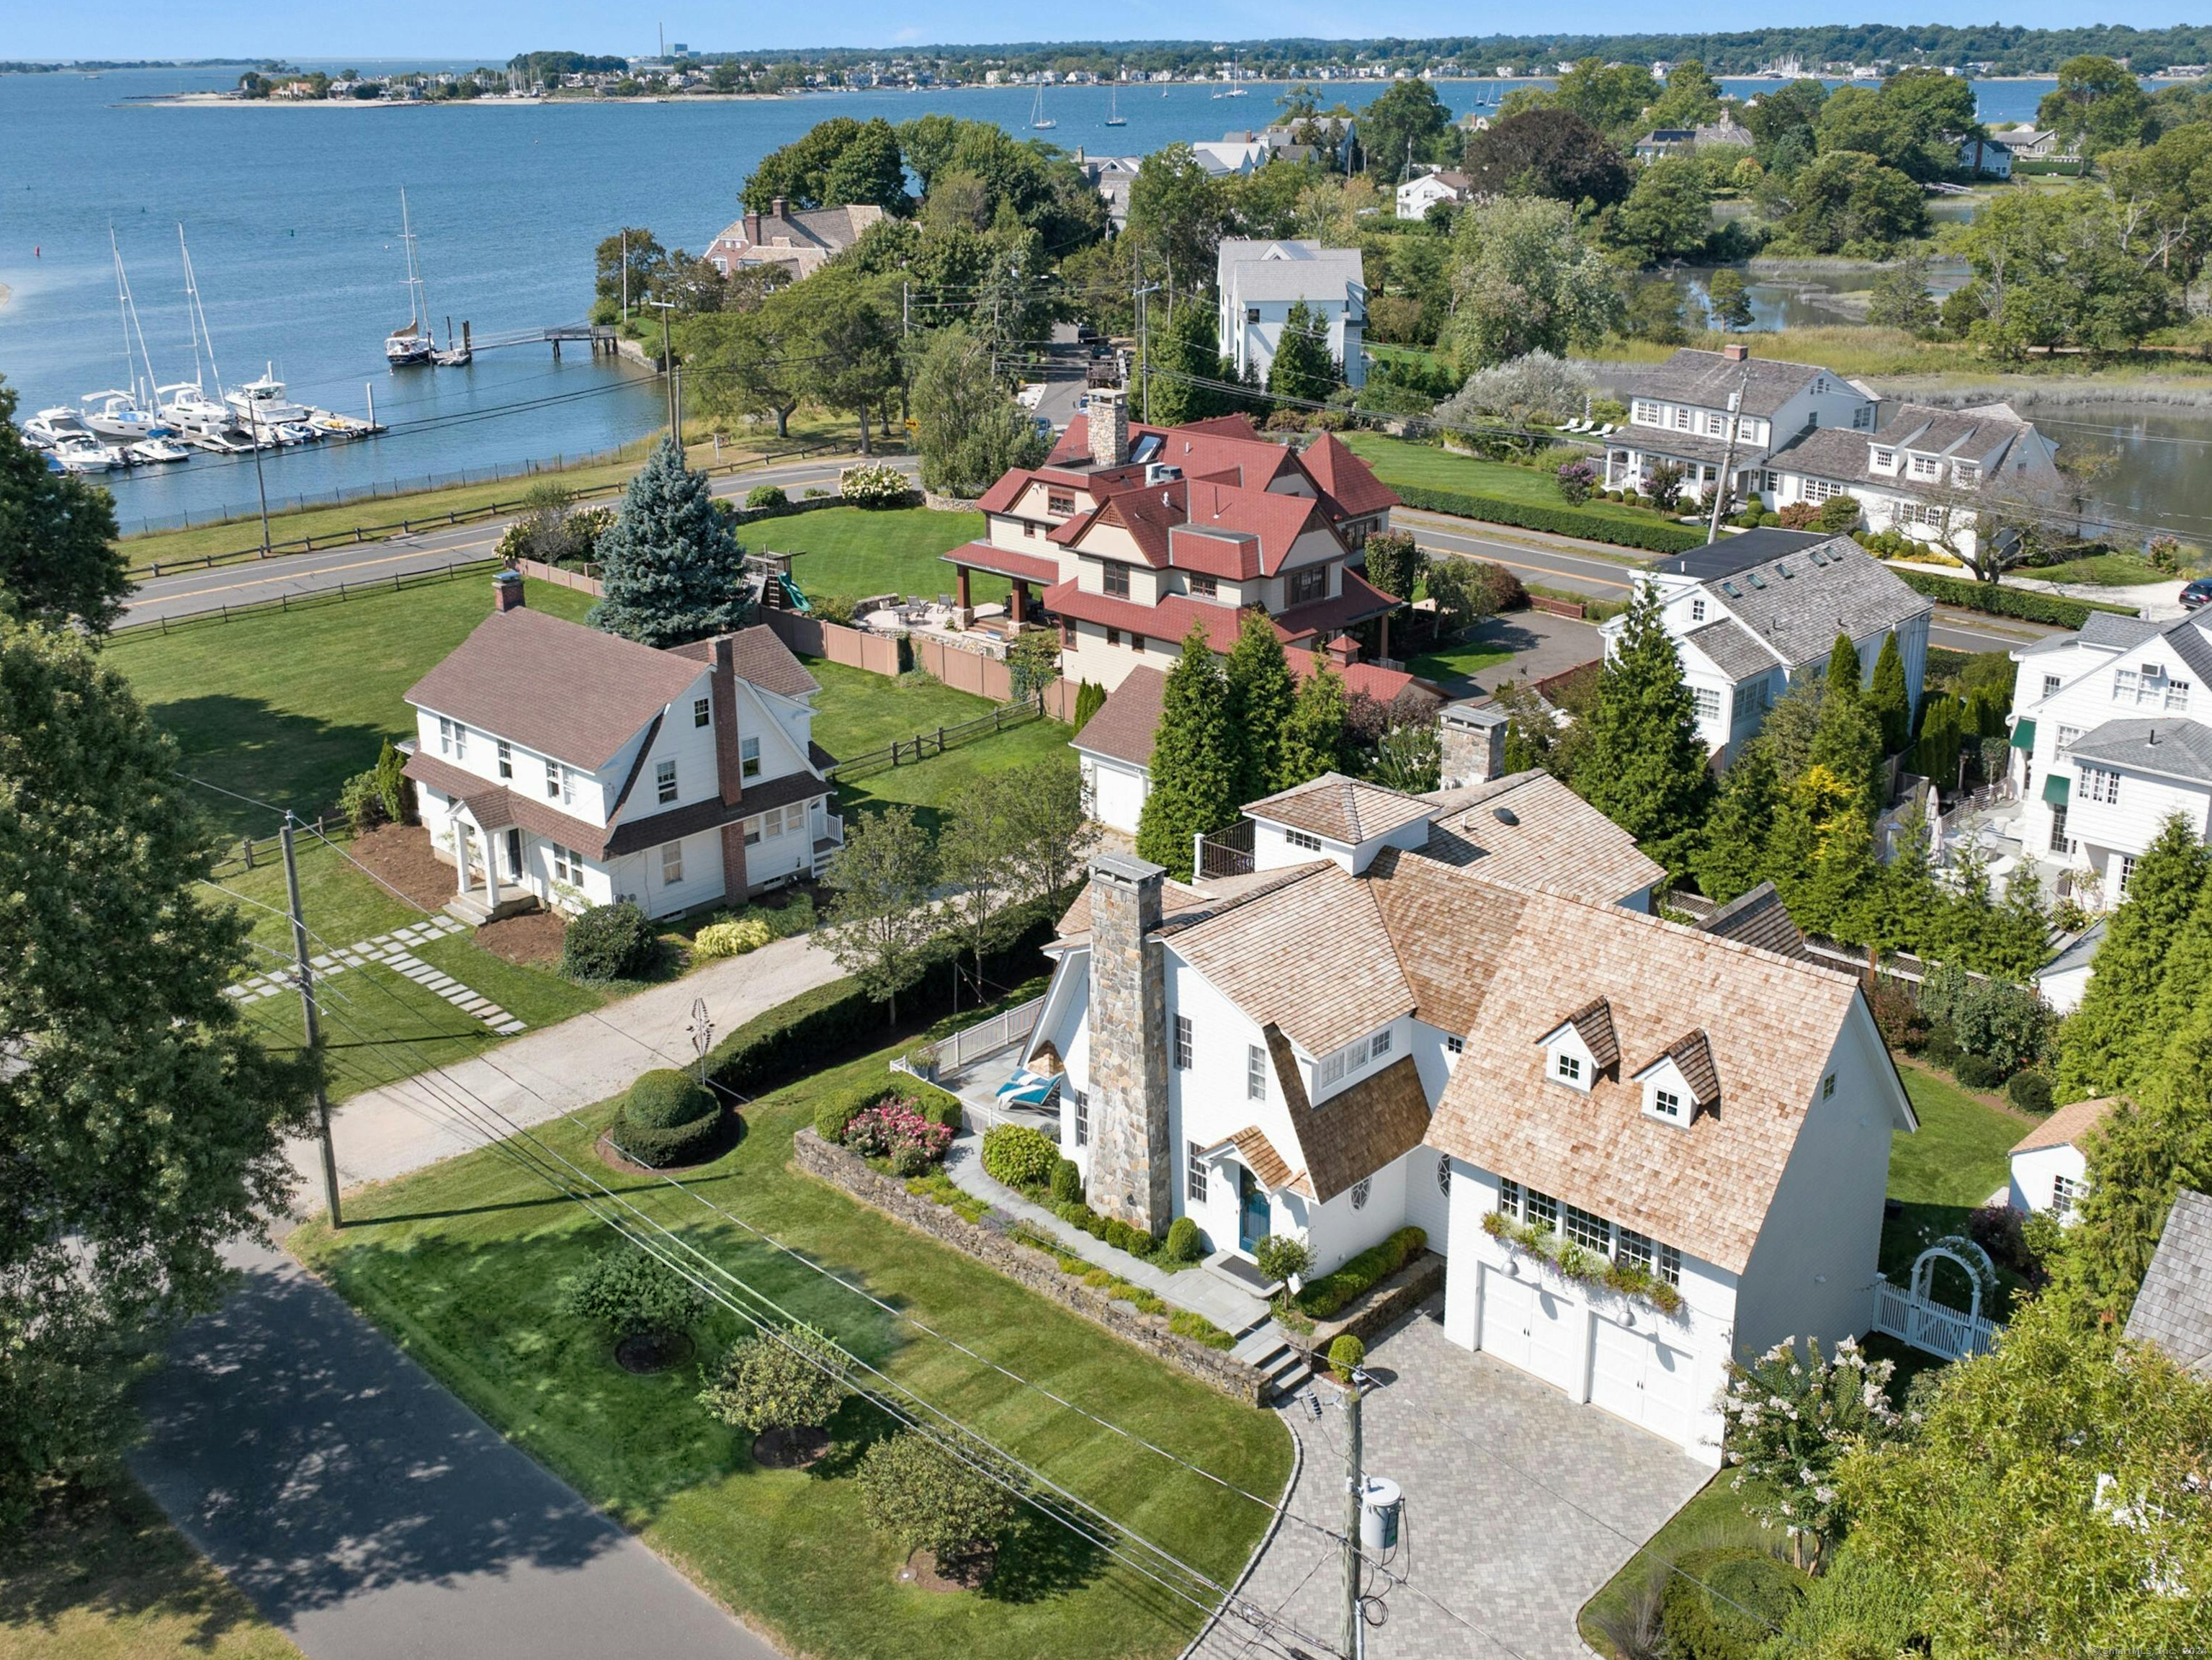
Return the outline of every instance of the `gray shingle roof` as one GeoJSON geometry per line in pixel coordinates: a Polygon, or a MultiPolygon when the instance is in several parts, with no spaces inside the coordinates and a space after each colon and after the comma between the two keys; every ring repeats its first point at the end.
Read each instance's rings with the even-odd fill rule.
{"type": "Polygon", "coordinates": [[[2090,967],[2101,947],[2106,935],[2106,919],[2100,917],[2038,971],[2039,976],[2065,972],[2090,967]]]}
{"type": "MultiPolygon", "coordinates": [[[[2127,649],[2160,632],[2164,625],[2137,617],[2129,617],[2112,612],[2092,611],[2076,637],[2081,644],[2115,649],[2127,649]]],[[[2065,636],[2056,636],[2063,643],[2065,636]]]]}
{"type": "Polygon", "coordinates": [[[1362,258],[1358,250],[1327,248],[1312,240],[1263,241],[1228,238],[1220,246],[1218,270],[1224,286],[1231,289],[1240,301],[1247,303],[1261,301],[1346,301],[1351,286],[1364,287],[1362,258]]]}
{"type": "Polygon", "coordinates": [[[1933,602],[1914,591],[1846,537],[1742,568],[1735,575],[1709,579],[1701,586],[1751,632],[1794,668],[1825,662],[1839,631],[1860,640],[1933,609],[1933,602]]]}
{"type": "Polygon", "coordinates": [[[1840,482],[1857,483],[1910,492],[1921,482],[1895,474],[1874,472],[1869,464],[1872,446],[1954,455],[1957,459],[1978,461],[1993,472],[2012,445],[2029,428],[2003,405],[1964,412],[1905,404],[1893,413],[1876,434],[1843,427],[1820,428],[1802,434],[1775,453],[1772,462],[1778,470],[1796,471],[1840,482]]]}
{"type": "Polygon", "coordinates": [[[2185,1189],[2178,1194],[2124,1330],[2127,1339],[2159,1345],[2183,1366],[2203,1375],[2212,1375],[2212,1196],[2185,1189]]]}
{"type": "Polygon", "coordinates": [[[2212,729],[2185,720],[2129,719],[2108,721],[2094,728],[2074,744],[2069,754],[2074,761],[2100,763],[2196,781],[2212,782],[2212,729]]]}
{"type": "Polygon", "coordinates": [[[1732,680],[1739,681],[1773,668],[1777,656],[1732,617],[1723,617],[1693,630],[1684,637],[1686,642],[1694,646],[1732,680]]]}
{"type": "Polygon", "coordinates": [[[2209,639],[2197,616],[2186,616],[2164,629],[2164,637],[2175,652],[2199,678],[2200,683],[2212,681],[2212,639],[2209,639]]]}
{"type": "Polygon", "coordinates": [[[1844,379],[1815,365],[1753,357],[1736,362],[1718,352],[1686,347],[1677,350],[1668,360],[1636,378],[1629,384],[1632,394],[1724,410],[1729,395],[1743,387],[1742,414],[1770,417],[1817,376],[1825,375],[1840,387],[1844,379]]]}

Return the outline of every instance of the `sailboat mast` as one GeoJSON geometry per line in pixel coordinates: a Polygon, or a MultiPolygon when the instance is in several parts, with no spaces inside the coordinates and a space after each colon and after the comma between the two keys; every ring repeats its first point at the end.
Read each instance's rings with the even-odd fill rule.
{"type": "Polygon", "coordinates": [[[197,301],[183,227],[180,221],[178,226],[180,252],[185,275],[185,290],[187,300],[187,320],[194,362],[194,385],[204,387],[199,332],[195,317],[197,301]]]}
{"type": "MultiPolygon", "coordinates": [[[[208,374],[213,387],[213,394],[219,396],[222,392],[219,368],[213,346],[211,331],[207,321],[185,240],[184,227],[179,223],[180,252],[185,273],[186,292],[191,311],[197,324],[198,337],[205,341],[208,374]]],[[[198,345],[196,338],[195,350],[196,385],[198,378],[198,345]]]]}
{"type": "Polygon", "coordinates": [[[156,380],[129,286],[114,230],[111,224],[111,247],[116,267],[119,299],[124,316],[125,368],[135,400],[150,407],[154,400],[156,380]],[[142,392],[137,369],[131,365],[131,344],[135,336],[139,362],[145,372],[142,392]]]}

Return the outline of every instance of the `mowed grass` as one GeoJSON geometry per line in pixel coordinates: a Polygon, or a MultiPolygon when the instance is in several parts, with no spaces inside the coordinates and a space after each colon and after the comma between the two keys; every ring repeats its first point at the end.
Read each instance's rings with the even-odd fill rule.
{"type": "MultiPolygon", "coordinates": [[[[793,577],[809,597],[837,596],[850,599],[885,593],[927,598],[955,592],[955,571],[939,555],[985,534],[985,520],[981,514],[936,512],[923,507],[874,510],[840,507],[784,519],[759,521],[741,527],[738,534],[750,550],[794,554],[793,577]]],[[[970,601],[976,605],[1006,600],[1007,580],[976,571],[971,577],[970,601]]]]}
{"type": "MultiPolygon", "coordinates": [[[[893,1426],[865,1402],[848,1402],[832,1426],[839,1446],[811,1471],[767,1470],[751,1462],[749,1438],[708,1419],[696,1403],[697,1367],[636,1377],[616,1366],[606,1343],[560,1311],[560,1280],[617,1240],[603,1225],[489,1148],[362,1195],[341,1236],[313,1225],[291,1236],[304,1258],[475,1408],[793,1654],[838,1655],[841,1660],[1024,1660],[1046,1653],[1167,1660],[1196,1630],[1199,1611],[1033,1515],[981,1591],[932,1594],[896,1583],[903,1552],[866,1526],[853,1474],[860,1450],[893,1426]]],[[[635,1205],[796,1316],[832,1333],[866,1360],[1114,1518],[1227,1584],[1258,1540],[1267,1511],[985,1368],[757,1239],[698,1201],[729,1210],[875,1297],[1063,1397],[1272,1502],[1289,1468],[1280,1427],[994,1273],[868,1210],[791,1167],[791,1138],[823,1094],[881,1072],[892,1048],[757,1100],[740,1145],[678,1189],[659,1180],[606,1177],[635,1205]]],[[[597,1172],[590,1144],[612,1115],[604,1104],[542,1127],[538,1133],[562,1154],[597,1172]]],[[[742,1322],[719,1310],[692,1329],[708,1364],[741,1332],[742,1322]]]]}
{"type": "Polygon", "coordinates": [[[1366,433],[1348,431],[1339,435],[1388,484],[1481,495],[1598,520],[1648,526],[1667,522],[1659,514],[1594,498],[1579,508],[1572,508],[1560,496],[1551,473],[1449,453],[1439,447],[1366,433]]]}
{"type": "MultiPolygon", "coordinates": [[[[291,614],[280,612],[117,639],[105,649],[105,659],[128,677],[157,721],[177,738],[185,771],[228,790],[294,811],[307,819],[333,810],[344,780],[374,763],[382,741],[413,733],[412,713],[402,700],[409,687],[462,641],[491,611],[489,574],[481,572],[291,614]]],[[[271,813],[210,792],[202,803],[231,835],[273,836],[277,822],[271,813]]],[[[587,594],[535,581],[526,585],[527,604],[579,621],[595,602],[587,594]]]]}
{"type": "Polygon", "coordinates": [[[2130,552],[2113,552],[2085,556],[2050,565],[2019,568],[2014,575],[2043,581],[2121,587],[2137,587],[2178,580],[2155,569],[2144,556],[2130,552]]]}
{"type": "Polygon", "coordinates": [[[1454,696],[1469,695],[1477,689],[1474,678],[1482,671],[1510,660],[1514,655],[1510,650],[1488,643],[1468,642],[1425,653],[1407,661],[1407,667],[1411,674],[1433,682],[1454,696]]]}
{"type": "Polygon", "coordinates": [[[299,1660],[300,1651],[172,1527],[152,1500],[134,1483],[125,1482],[100,1500],[39,1519],[0,1540],[0,1660],[299,1660]]]}

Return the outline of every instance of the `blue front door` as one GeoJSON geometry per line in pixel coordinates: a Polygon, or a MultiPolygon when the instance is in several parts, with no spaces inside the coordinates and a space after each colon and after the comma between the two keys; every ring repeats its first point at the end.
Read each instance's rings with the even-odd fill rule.
{"type": "Polygon", "coordinates": [[[1267,1195],[1249,1171],[1239,1166],[1240,1205],[1239,1230],[1240,1248],[1249,1253],[1271,1231],[1271,1208],[1267,1195]]]}

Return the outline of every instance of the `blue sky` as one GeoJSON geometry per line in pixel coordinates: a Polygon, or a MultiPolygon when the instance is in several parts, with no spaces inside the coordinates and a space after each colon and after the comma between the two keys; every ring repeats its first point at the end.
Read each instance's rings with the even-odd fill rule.
{"type": "MultiPolygon", "coordinates": [[[[77,6],[5,0],[0,55],[28,58],[198,58],[231,53],[310,58],[475,58],[496,62],[529,46],[639,54],[653,49],[655,25],[696,49],[1004,40],[1069,35],[1068,12],[1010,0],[848,1],[835,9],[737,7],[667,0],[645,9],[558,0],[482,0],[458,10],[447,0],[384,0],[351,7],[292,0],[106,0],[77,6]]],[[[1534,23],[1535,14],[1476,12],[1443,0],[1408,0],[1370,9],[1304,0],[1127,0],[1111,13],[1110,33],[1121,39],[1237,39],[1390,33],[1415,37],[1534,23]]],[[[2154,27],[2202,19],[2202,9],[2160,0],[2128,6],[2024,0],[2004,5],[1931,3],[1857,8],[1825,21],[1964,23],[1992,20],[2032,27],[2109,22],[2154,27]]],[[[1771,3],[1714,0],[1638,13],[1632,25],[1652,30],[1748,28],[1782,21],[1771,3]]],[[[1618,6],[1593,0],[1560,0],[1540,9],[1546,29],[1608,31],[1629,23],[1618,6]]]]}

